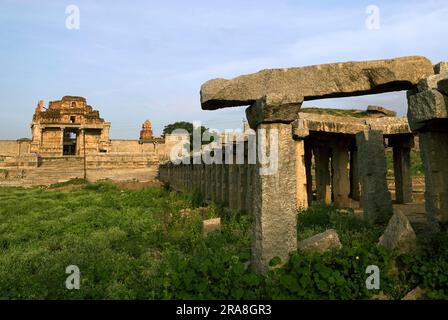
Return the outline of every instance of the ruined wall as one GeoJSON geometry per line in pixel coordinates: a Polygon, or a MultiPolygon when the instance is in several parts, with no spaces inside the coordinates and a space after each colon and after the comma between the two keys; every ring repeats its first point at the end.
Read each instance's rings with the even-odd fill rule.
{"type": "Polygon", "coordinates": [[[158,144],[148,143],[141,143],[140,144],[138,140],[111,140],[111,153],[156,153],[159,147],[159,145],[158,144]]]}
{"type": "Polygon", "coordinates": [[[18,145],[16,140],[0,140],[0,156],[16,156],[18,152],[18,145]]]}

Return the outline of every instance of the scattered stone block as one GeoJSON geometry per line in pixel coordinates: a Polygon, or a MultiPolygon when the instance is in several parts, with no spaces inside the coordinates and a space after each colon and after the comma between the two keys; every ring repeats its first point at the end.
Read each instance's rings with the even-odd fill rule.
{"type": "Polygon", "coordinates": [[[415,249],[416,245],[416,236],[414,231],[409,221],[405,215],[401,211],[397,211],[392,217],[389,222],[387,226],[385,231],[379,240],[379,244],[391,250],[395,250],[399,253],[408,253],[415,249]]]}
{"type": "Polygon", "coordinates": [[[434,66],[434,71],[437,75],[438,74],[446,72],[448,73],[448,63],[447,61],[444,61],[440,62],[434,66]]]}
{"type": "Polygon", "coordinates": [[[205,238],[207,236],[212,232],[221,230],[221,218],[216,218],[214,219],[204,220],[203,222],[202,229],[202,233],[205,238]]]}
{"type": "Polygon", "coordinates": [[[416,288],[409,292],[402,300],[425,300],[425,291],[419,287],[416,287],[416,288]]]}
{"type": "Polygon", "coordinates": [[[443,93],[443,94],[448,95],[448,78],[446,79],[444,79],[438,82],[438,90],[443,93]]]}
{"type": "Polygon", "coordinates": [[[435,90],[439,89],[439,85],[442,81],[447,79],[448,77],[448,72],[445,73],[439,74],[438,74],[430,76],[427,78],[419,82],[417,87],[419,92],[430,90],[435,90]]]}
{"type": "Polygon", "coordinates": [[[424,122],[435,119],[441,119],[448,118],[448,112],[447,108],[448,102],[448,97],[444,95],[440,92],[436,90],[429,90],[413,94],[408,96],[408,114],[409,124],[412,130],[416,130],[420,129],[424,126],[424,122]]]}
{"type": "Polygon", "coordinates": [[[299,251],[306,252],[316,252],[323,253],[331,249],[340,249],[342,246],[337,233],[334,229],[329,229],[329,230],[311,237],[299,242],[298,247],[299,251]]]}
{"type": "Polygon", "coordinates": [[[392,117],[396,117],[397,113],[395,111],[389,110],[381,106],[377,106],[370,105],[367,109],[367,113],[370,115],[392,117]]]}
{"type": "Polygon", "coordinates": [[[372,300],[379,300],[383,301],[388,300],[392,300],[382,291],[379,292],[379,293],[372,296],[372,300]]]}

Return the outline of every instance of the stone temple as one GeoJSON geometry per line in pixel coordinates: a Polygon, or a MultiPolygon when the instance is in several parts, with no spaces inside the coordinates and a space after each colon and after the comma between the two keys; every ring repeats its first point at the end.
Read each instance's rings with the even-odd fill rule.
{"type": "Polygon", "coordinates": [[[38,105],[35,111],[31,127],[32,131],[32,139],[30,152],[38,154],[42,156],[61,156],[106,153],[111,152],[111,142],[109,138],[109,132],[111,124],[100,117],[99,111],[93,110],[93,108],[87,104],[86,99],[82,97],[66,96],[60,100],[50,102],[48,108],[44,110],[43,101],[39,101],[38,105]]]}
{"type": "Polygon", "coordinates": [[[152,125],[149,120],[144,121],[139,138],[134,140],[124,139],[110,139],[109,135],[111,124],[100,117],[100,113],[87,103],[85,98],[77,96],[64,96],[61,100],[51,101],[46,108],[43,101],[39,101],[33,115],[31,127],[31,139],[7,140],[0,140],[0,186],[23,186],[46,185],[64,181],[75,178],[86,178],[92,181],[103,179],[150,181],[156,179],[159,162],[167,158],[165,138],[169,140],[168,147],[172,144],[170,137],[161,138],[153,135],[152,125]]]}

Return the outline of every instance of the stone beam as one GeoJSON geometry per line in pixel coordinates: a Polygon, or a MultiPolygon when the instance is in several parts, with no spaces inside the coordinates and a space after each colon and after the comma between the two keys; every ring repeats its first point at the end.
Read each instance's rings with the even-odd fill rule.
{"type": "Polygon", "coordinates": [[[266,69],[253,74],[243,75],[231,80],[221,79],[213,79],[203,84],[200,91],[202,110],[212,110],[229,107],[251,105],[265,96],[269,95],[282,96],[292,103],[300,103],[304,100],[352,96],[397,91],[413,89],[420,80],[434,74],[434,70],[432,64],[426,57],[414,56],[383,60],[336,63],[294,68],[278,69],[266,69]]]}

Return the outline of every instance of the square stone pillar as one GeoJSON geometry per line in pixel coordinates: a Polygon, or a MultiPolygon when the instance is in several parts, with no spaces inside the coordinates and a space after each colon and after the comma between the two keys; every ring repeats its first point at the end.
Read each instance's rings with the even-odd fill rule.
{"type": "Polygon", "coordinates": [[[448,166],[447,162],[448,158],[448,132],[419,132],[420,147],[420,151],[423,163],[425,174],[425,202],[427,218],[431,231],[435,232],[448,227],[448,166]]]}
{"type": "Polygon", "coordinates": [[[238,166],[237,164],[238,176],[237,174],[238,181],[237,179],[238,187],[238,202],[237,207],[239,212],[240,211],[245,210],[246,206],[246,184],[247,176],[246,166],[243,164],[239,164],[238,166]]]}
{"type": "Polygon", "coordinates": [[[315,173],[316,179],[317,197],[317,201],[327,204],[331,204],[331,176],[329,167],[330,165],[330,156],[331,152],[330,148],[322,146],[315,146],[314,150],[315,160],[315,173]]]}
{"type": "Polygon", "coordinates": [[[245,185],[246,193],[246,199],[245,208],[247,212],[252,213],[253,209],[253,178],[254,180],[253,174],[254,170],[254,165],[252,164],[247,164],[245,165],[246,175],[246,187],[245,185]]]}
{"type": "Polygon", "coordinates": [[[356,201],[360,201],[360,189],[359,172],[358,157],[357,150],[353,148],[350,152],[350,196],[352,199],[356,201]]]}
{"type": "Polygon", "coordinates": [[[389,138],[389,147],[393,147],[393,156],[394,172],[396,196],[396,202],[401,204],[406,203],[410,203],[413,201],[412,194],[412,186],[411,163],[410,152],[411,154],[411,148],[415,147],[413,135],[398,135],[389,138]]]}
{"type": "Polygon", "coordinates": [[[350,206],[349,196],[350,192],[350,186],[349,163],[349,154],[348,145],[341,143],[336,143],[332,149],[332,168],[333,172],[332,183],[333,187],[334,203],[336,208],[349,208],[350,206]]]}
{"type": "Polygon", "coordinates": [[[410,203],[413,201],[412,192],[411,159],[410,158],[411,149],[409,148],[394,147],[393,150],[394,174],[395,181],[396,197],[396,202],[401,204],[406,203],[410,203]]]}
{"type": "MultiPolygon", "coordinates": [[[[276,257],[280,257],[283,263],[287,261],[290,253],[297,250],[297,210],[296,199],[297,195],[296,164],[297,145],[292,139],[292,132],[290,124],[275,124],[263,124],[258,128],[267,130],[267,136],[274,129],[278,134],[278,169],[270,175],[262,175],[256,171],[254,175],[254,234],[252,246],[252,251],[253,265],[256,271],[263,273],[267,271],[270,260],[276,257]]],[[[255,170],[259,170],[262,165],[257,165],[255,170]]],[[[267,141],[267,149],[272,141],[267,141]]]]}
{"type": "Polygon", "coordinates": [[[228,167],[228,192],[229,196],[228,198],[229,208],[237,210],[238,204],[238,192],[237,165],[235,164],[229,164],[228,167]]]}
{"type": "Polygon", "coordinates": [[[387,167],[383,135],[382,131],[367,131],[361,132],[356,135],[356,140],[358,151],[358,159],[361,188],[361,196],[362,206],[364,210],[364,218],[371,223],[385,223],[389,220],[393,213],[391,196],[388,190],[387,179],[387,167]]]}
{"type": "Polygon", "coordinates": [[[296,181],[297,185],[296,190],[296,205],[298,210],[300,210],[308,207],[309,200],[308,196],[307,179],[306,162],[305,155],[305,142],[303,139],[295,140],[295,152],[296,152],[295,156],[296,160],[296,181]]]}
{"type": "Polygon", "coordinates": [[[311,145],[307,142],[305,142],[305,158],[306,182],[307,190],[308,206],[311,206],[313,199],[313,191],[312,166],[312,149],[311,145]]]}
{"type": "Polygon", "coordinates": [[[229,206],[229,165],[227,164],[223,164],[222,167],[222,191],[221,189],[222,195],[222,204],[228,206],[229,206]]]}

